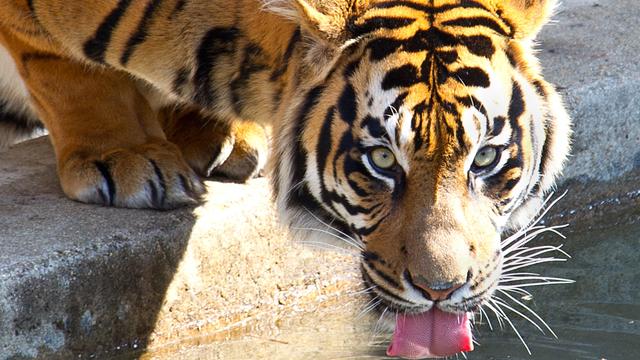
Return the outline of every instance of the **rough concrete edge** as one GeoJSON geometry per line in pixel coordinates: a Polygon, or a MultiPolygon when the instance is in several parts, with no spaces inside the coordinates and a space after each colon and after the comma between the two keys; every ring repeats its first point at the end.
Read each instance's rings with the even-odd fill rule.
{"type": "MultiPolygon", "coordinates": [[[[4,343],[0,349],[0,358],[29,358],[66,359],[78,354],[65,341],[65,332],[79,331],[68,327],[80,327],[87,337],[107,329],[95,329],[95,319],[108,317],[98,311],[80,310],[81,313],[65,313],[64,318],[58,319],[50,318],[65,311],[55,311],[55,306],[71,305],[58,303],[66,296],[77,296],[77,293],[69,289],[70,283],[76,282],[76,277],[94,278],[96,283],[88,282],[83,283],[98,285],[102,279],[100,273],[108,268],[96,269],[88,274],[80,271],[93,268],[88,264],[105,263],[112,258],[120,258],[116,265],[125,268],[140,263],[160,263],[170,274],[180,261],[182,253],[178,251],[169,251],[165,249],[187,241],[189,230],[185,226],[176,228],[170,233],[155,232],[147,234],[148,241],[143,243],[124,238],[115,239],[111,242],[103,242],[40,256],[27,263],[23,263],[14,267],[0,269],[0,305],[3,309],[0,321],[13,320],[15,326],[2,326],[2,332],[14,328],[13,340],[10,344],[4,343]],[[37,319],[27,317],[25,322],[33,322],[25,336],[18,333],[16,321],[25,321],[25,314],[44,317],[37,319]],[[28,305],[22,297],[33,295],[39,299],[28,305]],[[73,317],[81,319],[79,324],[69,325],[73,317]],[[35,285],[27,289],[21,288],[26,284],[35,285]],[[35,284],[45,284],[41,289],[35,284]],[[158,251],[149,251],[151,247],[158,251]],[[58,294],[61,298],[52,298],[58,294]],[[30,293],[40,290],[38,294],[30,293]]],[[[129,348],[134,349],[145,345],[146,339],[141,339],[134,329],[125,329],[127,336],[111,346],[96,338],[94,356],[100,354],[104,356],[119,349],[129,348]]],[[[117,301],[119,293],[114,291],[110,296],[116,297],[108,302],[117,301]]]]}

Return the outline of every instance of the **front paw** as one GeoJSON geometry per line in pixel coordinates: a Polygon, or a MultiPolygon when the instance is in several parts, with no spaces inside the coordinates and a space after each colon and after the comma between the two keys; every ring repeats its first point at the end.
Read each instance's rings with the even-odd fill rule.
{"type": "Polygon", "coordinates": [[[207,176],[222,175],[235,181],[244,182],[250,179],[261,175],[266,163],[269,149],[268,142],[268,135],[265,129],[261,126],[253,122],[246,122],[242,121],[233,124],[231,128],[231,135],[225,149],[212,161],[212,165],[207,170],[207,176]]]}
{"type": "Polygon", "coordinates": [[[194,171],[188,166],[176,146],[167,142],[156,142],[133,147],[112,149],[101,154],[91,154],[84,151],[73,152],[60,161],[59,168],[60,179],[64,192],[71,198],[82,202],[129,208],[141,208],[168,209],[197,204],[205,190],[201,181],[194,171]]]}

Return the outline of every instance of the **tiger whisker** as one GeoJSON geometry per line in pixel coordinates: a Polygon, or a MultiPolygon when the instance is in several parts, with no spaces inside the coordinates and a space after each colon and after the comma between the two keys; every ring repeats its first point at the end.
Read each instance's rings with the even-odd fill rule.
{"type": "Polygon", "coordinates": [[[354,257],[362,258],[361,252],[356,252],[352,250],[341,247],[324,242],[314,241],[299,241],[303,245],[307,245],[318,249],[325,250],[335,251],[340,253],[354,257]]]}
{"type": "Polygon", "coordinates": [[[512,259],[503,269],[506,275],[516,270],[536,264],[552,262],[565,262],[567,259],[551,257],[547,257],[545,258],[522,258],[512,259]]]}
{"type": "Polygon", "coordinates": [[[377,307],[383,301],[379,296],[375,296],[372,300],[365,304],[363,310],[356,316],[356,320],[360,319],[367,314],[377,307]]]}
{"type": "Polygon", "coordinates": [[[492,324],[488,315],[484,309],[483,306],[480,306],[479,310],[480,316],[480,320],[482,323],[483,315],[485,319],[486,317],[487,323],[491,331],[495,330],[494,329],[492,324]]]}
{"type": "Polygon", "coordinates": [[[564,228],[569,225],[564,225],[560,225],[548,227],[540,227],[536,230],[534,232],[528,233],[527,230],[523,230],[519,231],[501,242],[501,246],[503,250],[503,253],[509,253],[520,248],[525,245],[531,241],[536,237],[541,234],[547,232],[552,232],[564,238],[566,237],[556,230],[559,229],[564,228]],[[522,235],[526,235],[523,238],[522,235]]]}
{"type": "Polygon", "coordinates": [[[562,245],[557,246],[545,245],[544,246],[528,247],[524,247],[518,250],[518,252],[514,253],[510,256],[506,258],[505,262],[509,261],[515,258],[518,259],[535,259],[539,256],[551,252],[559,252],[566,257],[559,260],[567,261],[565,260],[571,256],[562,249],[562,245]]]}
{"type": "Polygon", "coordinates": [[[385,306],[385,308],[382,312],[375,324],[372,335],[369,342],[374,343],[376,337],[378,337],[381,333],[382,335],[383,329],[381,328],[381,324],[389,308],[388,306],[385,306]]]}
{"type": "Polygon", "coordinates": [[[575,282],[572,280],[561,278],[551,277],[537,276],[516,276],[518,277],[514,277],[507,279],[500,279],[499,284],[501,284],[519,281],[527,280],[531,280],[556,281],[560,281],[564,283],[571,283],[575,282]]]}
{"type": "Polygon", "coordinates": [[[543,320],[535,311],[525,304],[520,301],[516,299],[511,295],[504,291],[500,290],[497,291],[499,291],[517,304],[519,305],[530,313],[544,325],[555,338],[557,338],[556,334],[551,328],[546,321],[543,320]]]}
{"type": "Polygon", "coordinates": [[[513,307],[507,304],[503,299],[499,297],[494,295],[493,298],[494,301],[504,308],[509,310],[518,315],[530,323],[535,327],[542,333],[544,334],[545,333],[543,329],[534,321],[529,317],[524,314],[513,307]]]}
{"type": "Polygon", "coordinates": [[[517,265],[509,265],[511,266],[505,268],[505,271],[510,271],[517,270],[522,268],[531,266],[537,264],[553,262],[562,262],[567,260],[552,258],[545,258],[543,259],[531,260],[524,263],[521,263],[517,265]]]}
{"type": "Polygon", "coordinates": [[[537,212],[539,215],[534,217],[530,223],[524,228],[527,228],[532,225],[538,223],[559,201],[565,197],[569,190],[565,190],[563,193],[556,198],[547,206],[546,205],[555,194],[555,192],[551,192],[543,202],[540,206],[537,212]],[[541,209],[545,209],[540,213],[539,213],[541,209]]]}
{"type": "Polygon", "coordinates": [[[488,300],[493,303],[495,306],[497,311],[501,314],[503,319],[507,322],[514,331],[524,346],[529,355],[531,355],[532,354],[529,347],[528,346],[522,336],[506,313],[504,312],[500,306],[500,304],[495,301],[492,296],[492,298],[488,300]]]}
{"type": "Polygon", "coordinates": [[[349,292],[348,295],[354,295],[352,296],[362,295],[368,293],[369,293],[377,286],[375,285],[374,285],[367,288],[360,290],[352,292],[349,292]]]}
{"type": "Polygon", "coordinates": [[[518,287],[500,287],[500,289],[517,294],[521,296],[527,296],[531,297],[532,295],[530,292],[524,289],[522,289],[518,287]]]}
{"type": "Polygon", "coordinates": [[[295,191],[299,190],[300,187],[304,184],[305,180],[301,180],[295,184],[291,185],[291,187],[283,196],[284,199],[289,199],[290,195],[295,191]]]}
{"type": "MultiPolygon", "coordinates": [[[[354,243],[348,239],[343,238],[339,236],[338,235],[326,230],[313,228],[305,228],[295,227],[294,230],[307,231],[314,231],[328,235],[343,242],[351,247],[355,248],[359,252],[363,250],[358,244],[354,243]]],[[[318,243],[322,243],[322,241],[315,241],[318,243]]],[[[337,248],[341,248],[339,246],[333,245],[337,248]]],[[[348,248],[352,251],[354,249],[348,248]]],[[[299,242],[303,242],[305,241],[301,241],[299,242]]],[[[327,244],[329,244],[328,241],[327,244]]]]}
{"type": "MultiPolygon", "coordinates": [[[[508,244],[518,239],[529,231],[536,229],[537,232],[540,229],[557,228],[557,226],[545,227],[537,225],[542,219],[561,199],[565,197],[568,191],[566,191],[552,201],[551,200],[555,193],[553,192],[549,194],[538,208],[536,212],[537,216],[534,216],[530,222],[519,230],[517,232],[501,242],[502,249],[506,249],[508,244]],[[547,207],[547,205],[551,201],[551,202],[547,207]]],[[[564,227],[568,225],[564,225],[560,227],[564,227]]],[[[534,237],[538,235],[536,234],[534,237]]],[[[563,238],[565,237],[561,235],[563,238]]]]}
{"type": "Polygon", "coordinates": [[[327,223],[320,218],[312,212],[307,208],[306,207],[304,208],[312,217],[323,225],[327,227],[331,230],[336,232],[341,235],[353,242],[355,246],[359,248],[360,250],[364,250],[364,245],[360,240],[355,238],[331,225],[331,224],[327,223]]]}
{"type": "Polygon", "coordinates": [[[501,329],[505,328],[504,327],[504,323],[502,319],[502,316],[491,303],[487,302],[486,301],[483,305],[489,308],[496,316],[496,318],[501,329]]]}
{"type": "MultiPolygon", "coordinates": [[[[531,283],[520,284],[511,287],[512,289],[516,288],[525,287],[530,287],[548,285],[562,284],[566,284],[575,283],[573,282],[575,281],[566,279],[568,280],[561,282],[546,282],[548,281],[543,282],[531,283]]],[[[507,288],[505,287],[501,287],[502,289],[507,288]]]]}

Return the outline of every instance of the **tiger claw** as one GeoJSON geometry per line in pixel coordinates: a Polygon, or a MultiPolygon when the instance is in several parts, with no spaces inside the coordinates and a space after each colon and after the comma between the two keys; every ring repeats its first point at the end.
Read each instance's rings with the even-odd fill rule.
{"type": "Polygon", "coordinates": [[[101,156],[100,160],[90,160],[78,156],[67,161],[61,168],[61,180],[64,191],[72,198],[81,202],[120,207],[135,208],[169,209],[197,205],[205,191],[203,183],[191,168],[186,164],[172,144],[148,144],[138,148],[128,149],[118,149],[101,156]]]}

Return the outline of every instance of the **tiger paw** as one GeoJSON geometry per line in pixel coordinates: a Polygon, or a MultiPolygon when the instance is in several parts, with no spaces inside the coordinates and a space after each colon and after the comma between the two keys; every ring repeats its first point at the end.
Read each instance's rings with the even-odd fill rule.
{"type": "Polygon", "coordinates": [[[62,188],[69,197],[78,201],[118,207],[168,209],[197,204],[205,190],[201,180],[187,164],[176,146],[167,142],[155,142],[128,148],[116,148],[98,155],[80,151],[70,152],[68,156],[62,158],[59,164],[59,172],[62,188]]]}
{"type": "Polygon", "coordinates": [[[224,176],[234,181],[243,182],[260,175],[265,166],[268,153],[268,135],[264,127],[252,121],[236,121],[231,123],[202,116],[197,110],[190,109],[173,116],[165,126],[165,131],[169,140],[180,148],[188,164],[203,177],[224,176]]]}
{"type": "Polygon", "coordinates": [[[207,170],[207,176],[221,175],[233,180],[243,182],[260,175],[265,166],[268,153],[268,135],[263,127],[253,122],[239,122],[232,125],[230,131],[230,135],[227,139],[227,151],[222,151],[207,170]]]}

